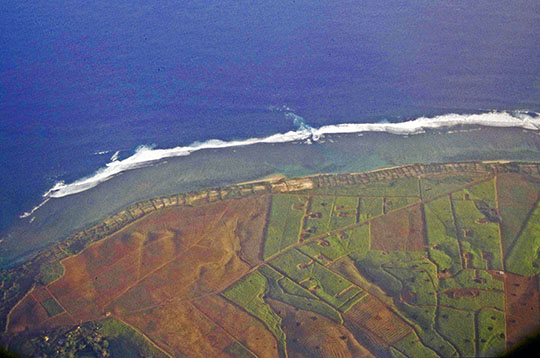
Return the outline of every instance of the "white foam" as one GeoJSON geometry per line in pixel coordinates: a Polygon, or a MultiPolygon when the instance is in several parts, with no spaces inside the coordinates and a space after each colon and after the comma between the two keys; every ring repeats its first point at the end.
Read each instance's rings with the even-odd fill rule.
{"type": "MultiPolygon", "coordinates": [[[[131,156],[122,160],[118,160],[118,151],[113,155],[109,163],[94,174],[71,183],[57,182],[43,197],[47,200],[51,198],[58,198],[82,192],[98,185],[125,171],[146,166],[165,158],[185,156],[200,150],[245,146],[260,143],[283,143],[297,141],[316,141],[326,134],[376,132],[386,132],[401,135],[406,135],[423,133],[427,129],[445,128],[463,125],[472,125],[496,127],[516,127],[531,130],[540,130],[540,118],[537,114],[531,115],[524,112],[511,113],[507,112],[491,112],[479,114],[447,114],[431,118],[423,117],[411,121],[396,123],[352,123],[322,126],[318,129],[308,126],[303,118],[291,112],[287,112],[286,117],[293,120],[298,130],[275,134],[264,138],[253,138],[242,140],[225,141],[214,139],[188,146],[182,146],[166,149],[156,149],[150,146],[142,146],[136,149],[135,153],[131,156]]],[[[27,217],[31,215],[40,207],[45,204],[45,201],[28,213],[21,215],[21,217],[27,217]]]]}
{"type": "Polygon", "coordinates": [[[120,151],[116,151],[111,157],[110,159],[112,163],[113,162],[114,162],[118,160],[120,151]]]}
{"type": "Polygon", "coordinates": [[[24,218],[29,217],[37,210],[45,204],[51,198],[47,197],[45,200],[35,207],[29,212],[26,212],[20,215],[19,218],[24,218]]]}

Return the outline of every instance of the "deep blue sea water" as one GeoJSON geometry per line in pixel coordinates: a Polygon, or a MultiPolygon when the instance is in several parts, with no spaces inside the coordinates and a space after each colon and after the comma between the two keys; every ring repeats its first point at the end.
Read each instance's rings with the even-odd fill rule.
{"type": "Polygon", "coordinates": [[[106,164],[117,150],[124,159],[140,145],[151,144],[164,148],[215,138],[226,140],[264,136],[293,129],[293,122],[279,109],[287,106],[316,128],[325,124],[387,121],[401,121],[423,115],[490,110],[540,110],[540,7],[537,0],[412,1],[215,1],[149,2],[135,1],[65,2],[4,0],[0,5],[0,220],[0,231],[12,225],[20,214],[39,204],[41,195],[61,179],[69,182],[91,174],[106,164]]]}

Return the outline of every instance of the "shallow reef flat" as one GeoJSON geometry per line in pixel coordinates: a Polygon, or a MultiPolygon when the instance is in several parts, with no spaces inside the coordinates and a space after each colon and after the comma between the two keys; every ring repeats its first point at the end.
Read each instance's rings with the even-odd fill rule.
{"type": "Polygon", "coordinates": [[[1,234],[0,251],[0,266],[5,267],[21,260],[28,259],[40,249],[47,247],[90,225],[95,224],[125,207],[141,200],[253,180],[278,173],[290,178],[321,173],[361,172],[411,163],[428,163],[471,160],[502,160],[534,161],[540,159],[540,138],[536,131],[508,128],[469,127],[456,127],[451,130],[435,130],[408,136],[372,132],[360,134],[327,135],[312,144],[304,141],[276,144],[256,144],[250,146],[202,150],[185,157],[171,158],[157,162],[152,166],[127,171],[87,191],[61,198],[52,198],[31,216],[20,220],[18,224],[1,234]]]}

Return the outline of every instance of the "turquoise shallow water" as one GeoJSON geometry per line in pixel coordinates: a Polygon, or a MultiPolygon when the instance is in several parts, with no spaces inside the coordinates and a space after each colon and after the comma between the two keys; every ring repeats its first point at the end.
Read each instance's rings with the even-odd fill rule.
{"type": "Polygon", "coordinates": [[[454,128],[450,131],[432,131],[422,134],[406,136],[383,133],[328,135],[311,144],[305,141],[279,144],[258,144],[241,147],[202,150],[185,157],[172,158],[160,161],[151,166],[127,171],[87,191],[60,198],[52,198],[30,218],[22,220],[2,237],[0,252],[3,265],[8,265],[79,230],[136,201],[158,196],[230,184],[260,178],[278,172],[290,177],[329,172],[358,172],[414,162],[438,162],[472,160],[511,160],[540,161],[540,138],[538,132],[513,128],[469,128],[454,128]]]}
{"type": "Polygon", "coordinates": [[[137,1],[62,2],[35,0],[26,2],[5,0],[0,3],[0,209],[0,232],[18,221],[18,216],[39,204],[42,195],[60,181],[70,183],[102,169],[117,150],[121,159],[132,155],[138,146],[155,144],[158,148],[168,148],[216,138],[226,140],[262,137],[295,129],[294,125],[279,109],[289,107],[314,127],[340,123],[400,122],[421,116],[494,110],[521,110],[540,111],[540,14],[537,0],[484,0],[466,1],[444,0],[384,0],[372,1],[342,0],[250,1],[196,0],[147,2],[137,1]]]}

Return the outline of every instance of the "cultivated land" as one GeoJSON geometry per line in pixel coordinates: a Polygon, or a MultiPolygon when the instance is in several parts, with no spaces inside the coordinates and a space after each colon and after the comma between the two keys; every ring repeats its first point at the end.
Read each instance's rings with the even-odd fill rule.
{"type": "Polygon", "coordinates": [[[470,162],[439,164],[416,164],[358,174],[337,174],[249,183],[142,201],[42,252],[28,262],[1,272],[2,295],[0,305],[3,343],[25,355],[99,357],[118,356],[267,358],[350,357],[454,357],[491,356],[510,349],[540,327],[539,275],[540,271],[540,164],[533,163],[470,162]]]}

